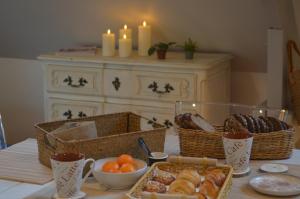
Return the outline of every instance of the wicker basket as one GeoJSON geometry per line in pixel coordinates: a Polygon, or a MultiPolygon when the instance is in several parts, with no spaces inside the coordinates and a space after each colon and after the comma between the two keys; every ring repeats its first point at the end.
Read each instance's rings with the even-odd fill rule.
{"type": "MultiPolygon", "coordinates": [[[[144,175],[131,189],[127,194],[127,197],[131,199],[140,199],[142,192],[143,188],[148,181],[152,179],[153,173],[155,168],[158,168],[162,170],[167,171],[174,173],[178,173],[184,169],[193,169],[197,170],[201,175],[208,166],[213,166],[222,170],[226,174],[226,179],[222,186],[216,199],[226,199],[230,191],[232,183],[232,175],[233,171],[232,167],[225,165],[220,165],[216,166],[216,161],[205,158],[198,158],[180,157],[178,156],[174,158],[170,158],[170,162],[160,162],[153,164],[149,170],[144,175]]],[[[164,194],[152,194],[153,198],[159,199],[161,195],[166,195],[164,194]]],[[[172,195],[168,195],[168,198],[172,199],[172,195]]],[[[182,198],[187,198],[183,196],[182,198]]]]}
{"type": "Polygon", "coordinates": [[[289,81],[289,85],[291,92],[292,103],[294,112],[298,123],[300,123],[300,71],[299,69],[295,69],[293,62],[293,49],[300,57],[300,52],[295,42],[293,41],[288,41],[287,48],[288,56],[289,68],[288,73],[289,81]]]}
{"type": "MultiPolygon", "coordinates": [[[[224,159],[225,157],[222,139],[223,129],[222,127],[215,127],[219,131],[210,133],[199,130],[186,129],[175,127],[179,135],[180,149],[181,155],[185,156],[198,157],[208,157],[213,158],[224,159]]],[[[288,130],[266,133],[253,133],[253,142],[251,154],[251,159],[271,160],[280,159],[286,159],[290,157],[292,153],[294,146],[294,141],[295,133],[293,129],[288,130]]]]}
{"type": "Polygon", "coordinates": [[[39,159],[41,163],[49,167],[50,167],[50,158],[54,153],[61,152],[80,152],[85,154],[86,158],[100,159],[101,158],[117,156],[123,153],[127,153],[132,155],[137,158],[146,160],[146,158],[143,152],[138,145],[137,138],[142,137],[146,142],[152,151],[164,151],[165,134],[166,128],[159,124],[151,125],[150,130],[141,130],[141,121],[146,119],[140,116],[130,112],[121,113],[111,114],[76,119],[42,123],[35,125],[37,132],[37,138],[39,155],[39,159]],[[63,125],[66,122],[77,122],[79,121],[95,121],[98,137],[94,139],[90,139],[77,141],[64,141],[48,133],[63,125]],[[50,143],[47,136],[51,136],[51,141],[50,143]]]}

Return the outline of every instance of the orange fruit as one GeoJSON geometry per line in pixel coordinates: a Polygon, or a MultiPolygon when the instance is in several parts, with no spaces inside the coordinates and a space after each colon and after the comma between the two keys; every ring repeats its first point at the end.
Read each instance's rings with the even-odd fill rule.
{"type": "Polygon", "coordinates": [[[132,157],[133,156],[131,156],[127,154],[122,154],[122,155],[118,157],[117,162],[121,167],[122,165],[127,163],[132,164],[134,163],[134,161],[132,157]]]}
{"type": "Polygon", "coordinates": [[[102,171],[106,172],[110,172],[115,173],[119,170],[119,164],[117,162],[113,161],[109,161],[105,163],[102,168],[102,171]]]}
{"type": "Polygon", "coordinates": [[[136,170],[134,166],[132,164],[128,163],[124,163],[120,168],[120,170],[122,173],[126,173],[135,171],[136,170]]]}

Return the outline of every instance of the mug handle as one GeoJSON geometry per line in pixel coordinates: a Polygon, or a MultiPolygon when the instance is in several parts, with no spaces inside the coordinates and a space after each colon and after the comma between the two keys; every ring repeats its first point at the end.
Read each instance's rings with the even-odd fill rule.
{"type": "Polygon", "coordinates": [[[81,186],[82,186],[88,177],[92,172],[93,168],[94,170],[95,160],[91,158],[87,159],[86,159],[84,163],[84,167],[88,162],[92,162],[90,166],[90,170],[88,171],[84,177],[83,177],[81,186]]]}

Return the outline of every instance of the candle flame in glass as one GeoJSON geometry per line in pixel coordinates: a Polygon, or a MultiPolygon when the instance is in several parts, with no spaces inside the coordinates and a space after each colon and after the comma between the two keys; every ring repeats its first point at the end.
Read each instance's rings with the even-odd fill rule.
{"type": "Polygon", "coordinates": [[[125,31],[127,29],[127,25],[125,23],[124,27],[125,31]]]}
{"type": "Polygon", "coordinates": [[[281,112],[284,113],[285,113],[285,109],[282,109],[281,112]]]}
{"type": "Polygon", "coordinates": [[[259,113],[262,114],[263,112],[263,110],[259,110],[259,113]]]}
{"type": "Polygon", "coordinates": [[[147,25],[146,21],[143,21],[143,26],[146,27],[147,25]]]}
{"type": "Polygon", "coordinates": [[[194,107],[196,107],[196,104],[194,103],[191,105],[194,107]]]}
{"type": "Polygon", "coordinates": [[[127,38],[126,34],[124,34],[123,37],[125,40],[127,38]]]}
{"type": "Polygon", "coordinates": [[[107,31],[107,34],[110,34],[111,32],[109,28],[107,31]]]}

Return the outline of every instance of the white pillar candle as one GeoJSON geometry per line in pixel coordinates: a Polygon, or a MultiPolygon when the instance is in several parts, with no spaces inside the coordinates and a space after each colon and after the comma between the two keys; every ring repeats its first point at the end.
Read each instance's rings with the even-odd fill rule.
{"type": "Polygon", "coordinates": [[[128,39],[126,34],[124,34],[122,39],[121,37],[119,40],[119,56],[122,57],[129,57],[131,55],[132,49],[132,39],[129,38],[128,39]]]}
{"type": "Polygon", "coordinates": [[[148,49],[150,48],[151,44],[151,26],[147,25],[146,22],[146,21],[144,21],[143,24],[138,27],[138,54],[141,56],[148,56],[148,49]]]}
{"type": "Polygon", "coordinates": [[[124,33],[128,39],[132,39],[132,30],[129,28],[128,28],[126,24],[125,24],[122,30],[121,28],[119,31],[119,39],[123,38],[124,33]]]}
{"type": "Polygon", "coordinates": [[[105,56],[114,56],[115,54],[115,35],[113,32],[112,34],[109,28],[107,31],[107,33],[103,33],[102,36],[102,55],[105,56]]]}

